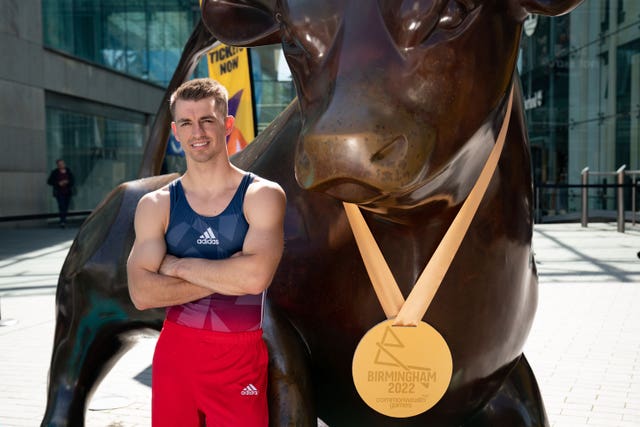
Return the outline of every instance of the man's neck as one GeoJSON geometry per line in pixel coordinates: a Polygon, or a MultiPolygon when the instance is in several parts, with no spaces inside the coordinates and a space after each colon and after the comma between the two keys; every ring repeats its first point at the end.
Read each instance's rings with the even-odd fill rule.
{"type": "Polygon", "coordinates": [[[219,162],[214,165],[207,163],[196,163],[187,166],[187,170],[183,175],[182,179],[183,185],[187,186],[192,191],[203,193],[217,193],[225,190],[231,187],[237,186],[237,182],[242,173],[240,170],[228,162],[219,162]]]}

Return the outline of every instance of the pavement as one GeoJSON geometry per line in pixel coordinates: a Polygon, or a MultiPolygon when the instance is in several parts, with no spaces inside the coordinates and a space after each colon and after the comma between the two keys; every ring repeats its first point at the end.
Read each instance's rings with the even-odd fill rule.
{"type": "MultiPolygon", "coordinates": [[[[533,243],[540,284],[538,311],[524,351],[536,375],[546,407],[551,427],[640,427],[640,311],[637,306],[640,302],[640,225],[627,223],[623,233],[616,232],[616,223],[591,223],[586,228],[573,224],[543,224],[535,226],[533,243]]],[[[58,275],[73,239],[78,231],[77,226],[64,229],[44,226],[12,229],[0,228],[0,326],[0,387],[0,427],[38,427],[45,409],[47,380],[55,324],[55,293],[58,275]]],[[[98,387],[88,404],[86,427],[150,427],[150,365],[157,335],[140,335],[138,343],[120,359],[98,387]]]]}

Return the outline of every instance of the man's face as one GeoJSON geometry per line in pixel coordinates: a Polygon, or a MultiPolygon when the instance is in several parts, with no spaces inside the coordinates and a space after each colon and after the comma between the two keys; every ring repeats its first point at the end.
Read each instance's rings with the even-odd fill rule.
{"type": "Polygon", "coordinates": [[[172,129],[176,138],[181,144],[186,156],[196,161],[206,161],[214,156],[226,151],[226,137],[232,131],[234,120],[232,116],[225,116],[217,109],[213,98],[207,98],[198,101],[184,100],[177,100],[175,104],[175,119],[172,123],[172,129]]]}
{"type": "Polygon", "coordinates": [[[58,161],[57,162],[57,168],[60,169],[64,169],[65,167],[66,166],[64,161],[60,160],[58,161]]]}

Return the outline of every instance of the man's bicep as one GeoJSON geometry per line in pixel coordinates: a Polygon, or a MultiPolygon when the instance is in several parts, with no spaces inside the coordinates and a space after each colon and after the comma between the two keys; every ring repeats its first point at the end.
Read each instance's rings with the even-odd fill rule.
{"type": "Polygon", "coordinates": [[[166,253],[166,247],[163,239],[158,239],[148,238],[140,239],[136,237],[129,259],[128,264],[130,268],[142,269],[147,271],[157,273],[166,253]]]}
{"type": "Polygon", "coordinates": [[[162,222],[162,218],[158,216],[157,206],[148,200],[142,200],[136,210],[134,225],[135,229],[135,239],[129,259],[129,264],[134,268],[141,268],[153,272],[157,272],[163,260],[166,253],[166,244],[164,238],[164,230],[162,222]]]}
{"type": "Polygon", "coordinates": [[[282,231],[275,227],[261,227],[257,225],[249,227],[243,246],[243,253],[249,255],[259,255],[276,256],[279,258],[283,249],[283,238],[282,231]]]}
{"type": "Polygon", "coordinates": [[[284,232],[283,230],[284,224],[285,200],[283,191],[271,190],[260,195],[251,201],[248,214],[249,228],[243,247],[243,252],[247,254],[257,254],[261,253],[269,255],[280,257],[282,251],[284,239],[284,232]]]}

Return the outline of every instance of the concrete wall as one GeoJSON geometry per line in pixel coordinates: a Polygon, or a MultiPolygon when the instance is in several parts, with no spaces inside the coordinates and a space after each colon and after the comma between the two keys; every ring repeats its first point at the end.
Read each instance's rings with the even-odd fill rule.
{"type": "Polygon", "coordinates": [[[0,51],[3,57],[0,66],[0,216],[47,213],[51,189],[45,183],[49,172],[55,165],[46,164],[46,149],[45,91],[49,91],[135,111],[151,116],[156,113],[164,93],[164,89],[137,79],[43,48],[42,37],[41,0],[0,0],[0,51]]]}

